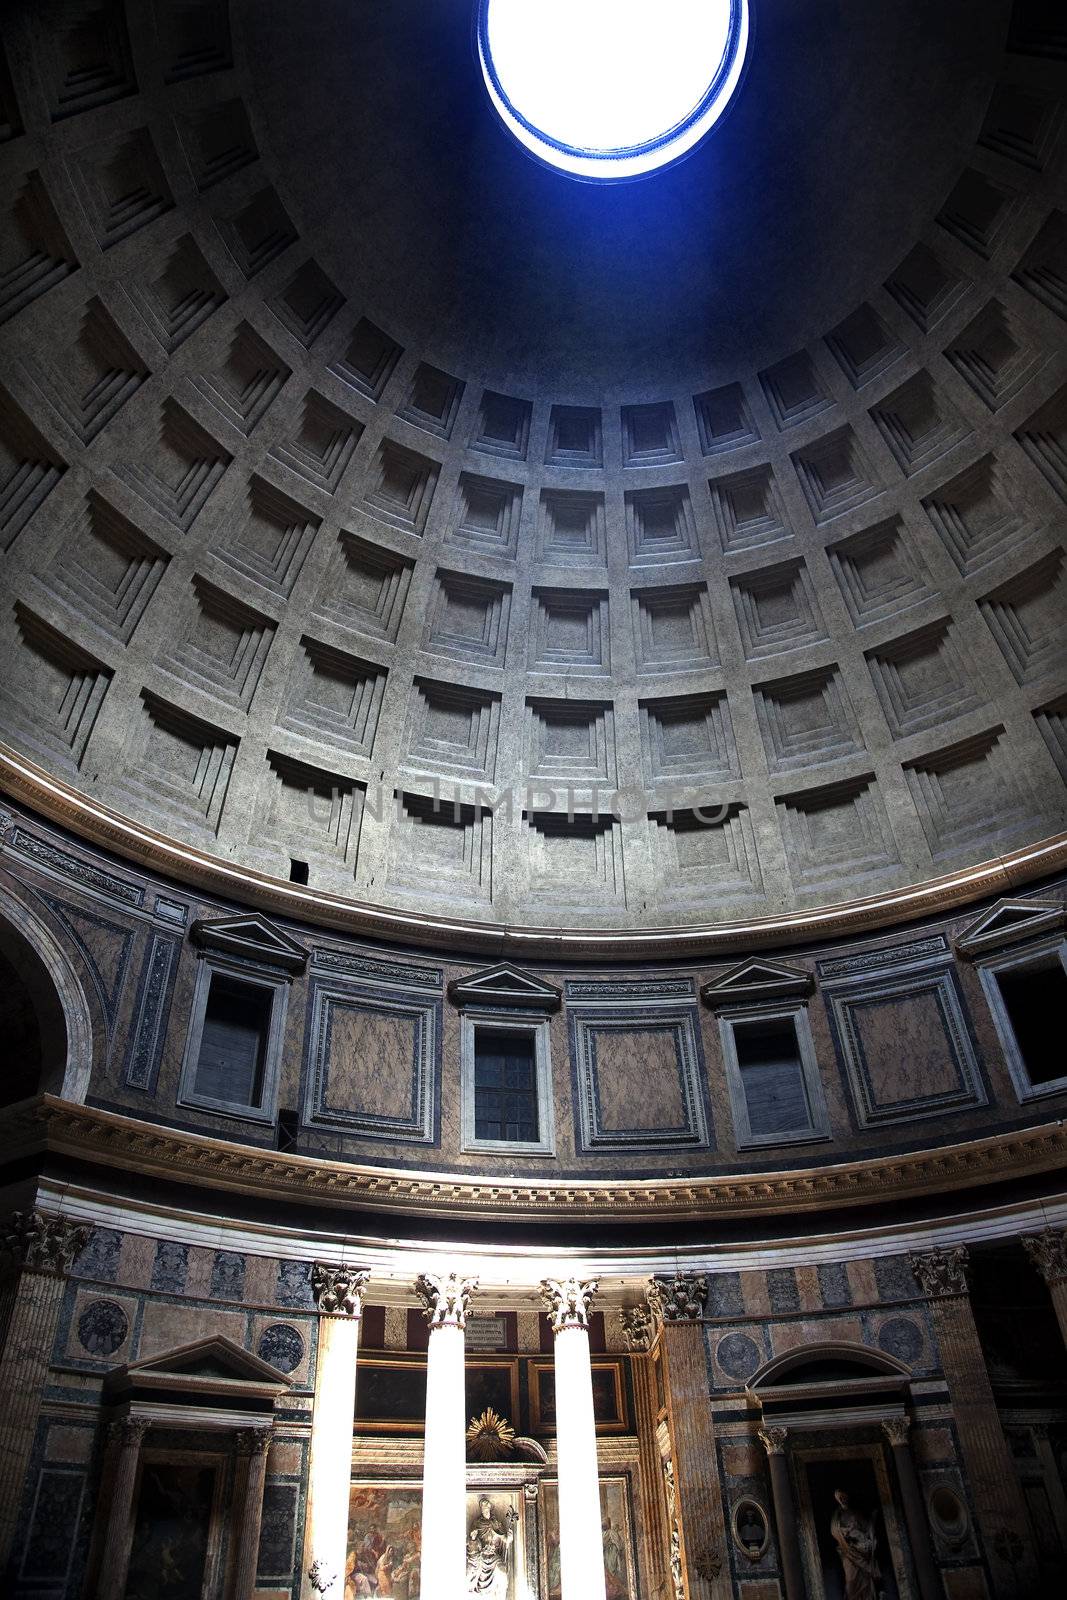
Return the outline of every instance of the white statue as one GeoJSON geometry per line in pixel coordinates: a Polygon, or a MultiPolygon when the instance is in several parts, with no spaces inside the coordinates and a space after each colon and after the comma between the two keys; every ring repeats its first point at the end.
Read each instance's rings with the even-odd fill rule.
{"type": "Polygon", "coordinates": [[[489,1496],[483,1493],[479,1500],[479,1513],[469,1528],[467,1542],[467,1592],[491,1600],[507,1600],[513,1545],[518,1514],[510,1507],[502,1521],[496,1516],[489,1496]]]}

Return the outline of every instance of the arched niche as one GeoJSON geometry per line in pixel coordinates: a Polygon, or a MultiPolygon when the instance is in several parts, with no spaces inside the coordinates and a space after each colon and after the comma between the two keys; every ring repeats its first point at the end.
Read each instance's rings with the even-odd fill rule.
{"type": "Polygon", "coordinates": [[[90,1083],[93,1049],[93,1021],[85,991],[67,954],[38,914],[0,882],[0,986],[5,992],[0,1024],[14,1029],[19,1045],[21,1065],[13,1078],[0,1075],[0,1104],[9,1104],[34,1094],[49,1093],[83,1104],[90,1083]]]}

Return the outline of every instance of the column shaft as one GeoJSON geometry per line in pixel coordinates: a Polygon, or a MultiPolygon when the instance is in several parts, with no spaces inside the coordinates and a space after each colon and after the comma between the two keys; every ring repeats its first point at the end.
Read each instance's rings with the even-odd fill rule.
{"type": "Polygon", "coordinates": [[[588,1330],[586,1325],[565,1325],[555,1332],[554,1347],[561,1583],[562,1600],[605,1600],[606,1591],[601,1534],[602,1521],[588,1330]]]}
{"type": "Polygon", "coordinates": [[[907,1526],[910,1545],[919,1585],[921,1600],[942,1600],[944,1592],[933,1550],[927,1517],[912,1453],[906,1436],[897,1439],[891,1435],[890,1440],[907,1526]]]}
{"type": "Polygon", "coordinates": [[[466,1588],[465,1377],[465,1338],[463,1326],[446,1323],[431,1327],[428,1352],[422,1508],[422,1560],[423,1586],[432,1577],[434,1594],[445,1600],[459,1600],[466,1588]]]}
{"type": "Polygon", "coordinates": [[[347,1546],[356,1378],[362,1295],[369,1273],[329,1264],[315,1264],[311,1284],[320,1314],[314,1406],[311,1437],[305,1543],[306,1581],[303,1592],[336,1600],[343,1600],[347,1546]]]}
{"type": "Polygon", "coordinates": [[[652,1571],[645,1574],[645,1589],[654,1594],[656,1580],[669,1569],[669,1537],[663,1488],[662,1460],[657,1437],[657,1409],[653,1363],[651,1357],[636,1355],[631,1364],[634,1387],[639,1456],[639,1489],[652,1571]]]}
{"type": "Polygon", "coordinates": [[[142,1444],[148,1424],[140,1419],[128,1419],[113,1426],[113,1449],[118,1450],[96,1592],[97,1600],[120,1600],[125,1590],[133,1538],[135,1496],[142,1444]]]}
{"type": "Polygon", "coordinates": [[[255,1586],[263,1505],[263,1498],[270,1434],[267,1428],[252,1430],[239,1441],[239,1448],[245,1460],[244,1489],[232,1594],[234,1600],[252,1600],[255,1586]]]}
{"type": "Polygon", "coordinates": [[[7,1257],[5,1282],[0,1302],[5,1324],[0,1364],[0,1393],[4,1398],[0,1413],[0,1571],[7,1565],[18,1522],[25,1477],[28,1469],[62,1301],[66,1274],[88,1237],[89,1229],[48,1214],[31,1211],[14,1214],[0,1233],[0,1249],[7,1257]]]}
{"type": "Polygon", "coordinates": [[[761,1432],[760,1437],[768,1453],[778,1548],[786,1600],[805,1600],[806,1592],[795,1511],[786,1450],[786,1429],[768,1427],[761,1432]]]}
{"type": "Polygon", "coordinates": [[[1065,1345],[1067,1345],[1067,1277],[1062,1277],[1049,1282],[1048,1286],[1050,1295],[1065,1345]]]}
{"type": "Polygon", "coordinates": [[[696,1321],[665,1322],[662,1337],[666,1349],[668,1398],[675,1475],[683,1548],[684,1573],[690,1600],[730,1600],[732,1589],[726,1543],[727,1535],[719,1474],[702,1322],[696,1321]]]}

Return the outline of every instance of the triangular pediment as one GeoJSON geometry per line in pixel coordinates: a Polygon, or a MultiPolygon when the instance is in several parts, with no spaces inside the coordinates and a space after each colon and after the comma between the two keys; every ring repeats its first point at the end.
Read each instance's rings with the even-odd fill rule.
{"type": "Polygon", "coordinates": [[[191,937],[201,947],[293,971],[302,971],[308,960],[308,952],[286,933],[263,917],[255,913],[233,917],[193,922],[191,937]]]}
{"type": "Polygon", "coordinates": [[[1003,898],[989,908],[953,942],[959,955],[971,958],[1026,940],[1063,929],[1067,923],[1067,907],[1055,901],[1003,898]]]}
{"type": "Polygon", "coordinates": [[[449,996],[457,1006],[477,1004],[489,1006],[518,1007],[547,1012],[558,1010],[561,1003],[561,990],[534,975],[526,973],[509,963],[503,962],[452,982],[448,986],[449,996]]]}
{"type": "Polygon", "coordinates": [[[292,1380],[267,1362],[222,1335],[210,1335],[198,1341],[169,1350],[129,1365],[125,1370],[126,1376],[133,1381],[138,1379],[174,1377],[186,1380],[200,1378],[210,1382],[245,1383],[259,1387],[265,1383],[289,1386],[292,1380]]]}
{"type": "Polygon", "coordinates": [[[814,985],[813,975],[805,970],[783,963],[760,958],[749,958],[726,971],[701,987],[701,994],[706,1004],[714,1006],[736,1001],[753,1001],[767,999],[804,997],[812,992],[814,985]]]}

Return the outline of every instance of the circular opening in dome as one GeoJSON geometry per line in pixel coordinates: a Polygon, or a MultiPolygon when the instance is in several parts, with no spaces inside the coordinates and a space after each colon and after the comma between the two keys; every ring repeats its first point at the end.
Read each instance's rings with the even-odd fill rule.
{"type": "Polygon", "coordinates": [[[749,35],[748,0],[567,0],[479,0],[477,42],[483,74],[492,103],[510,132],[533,155],[564,172],[590,181],[616,181],[646,175],[687,155],[720,119],[736,90],[744,67],[749,35]]]}

